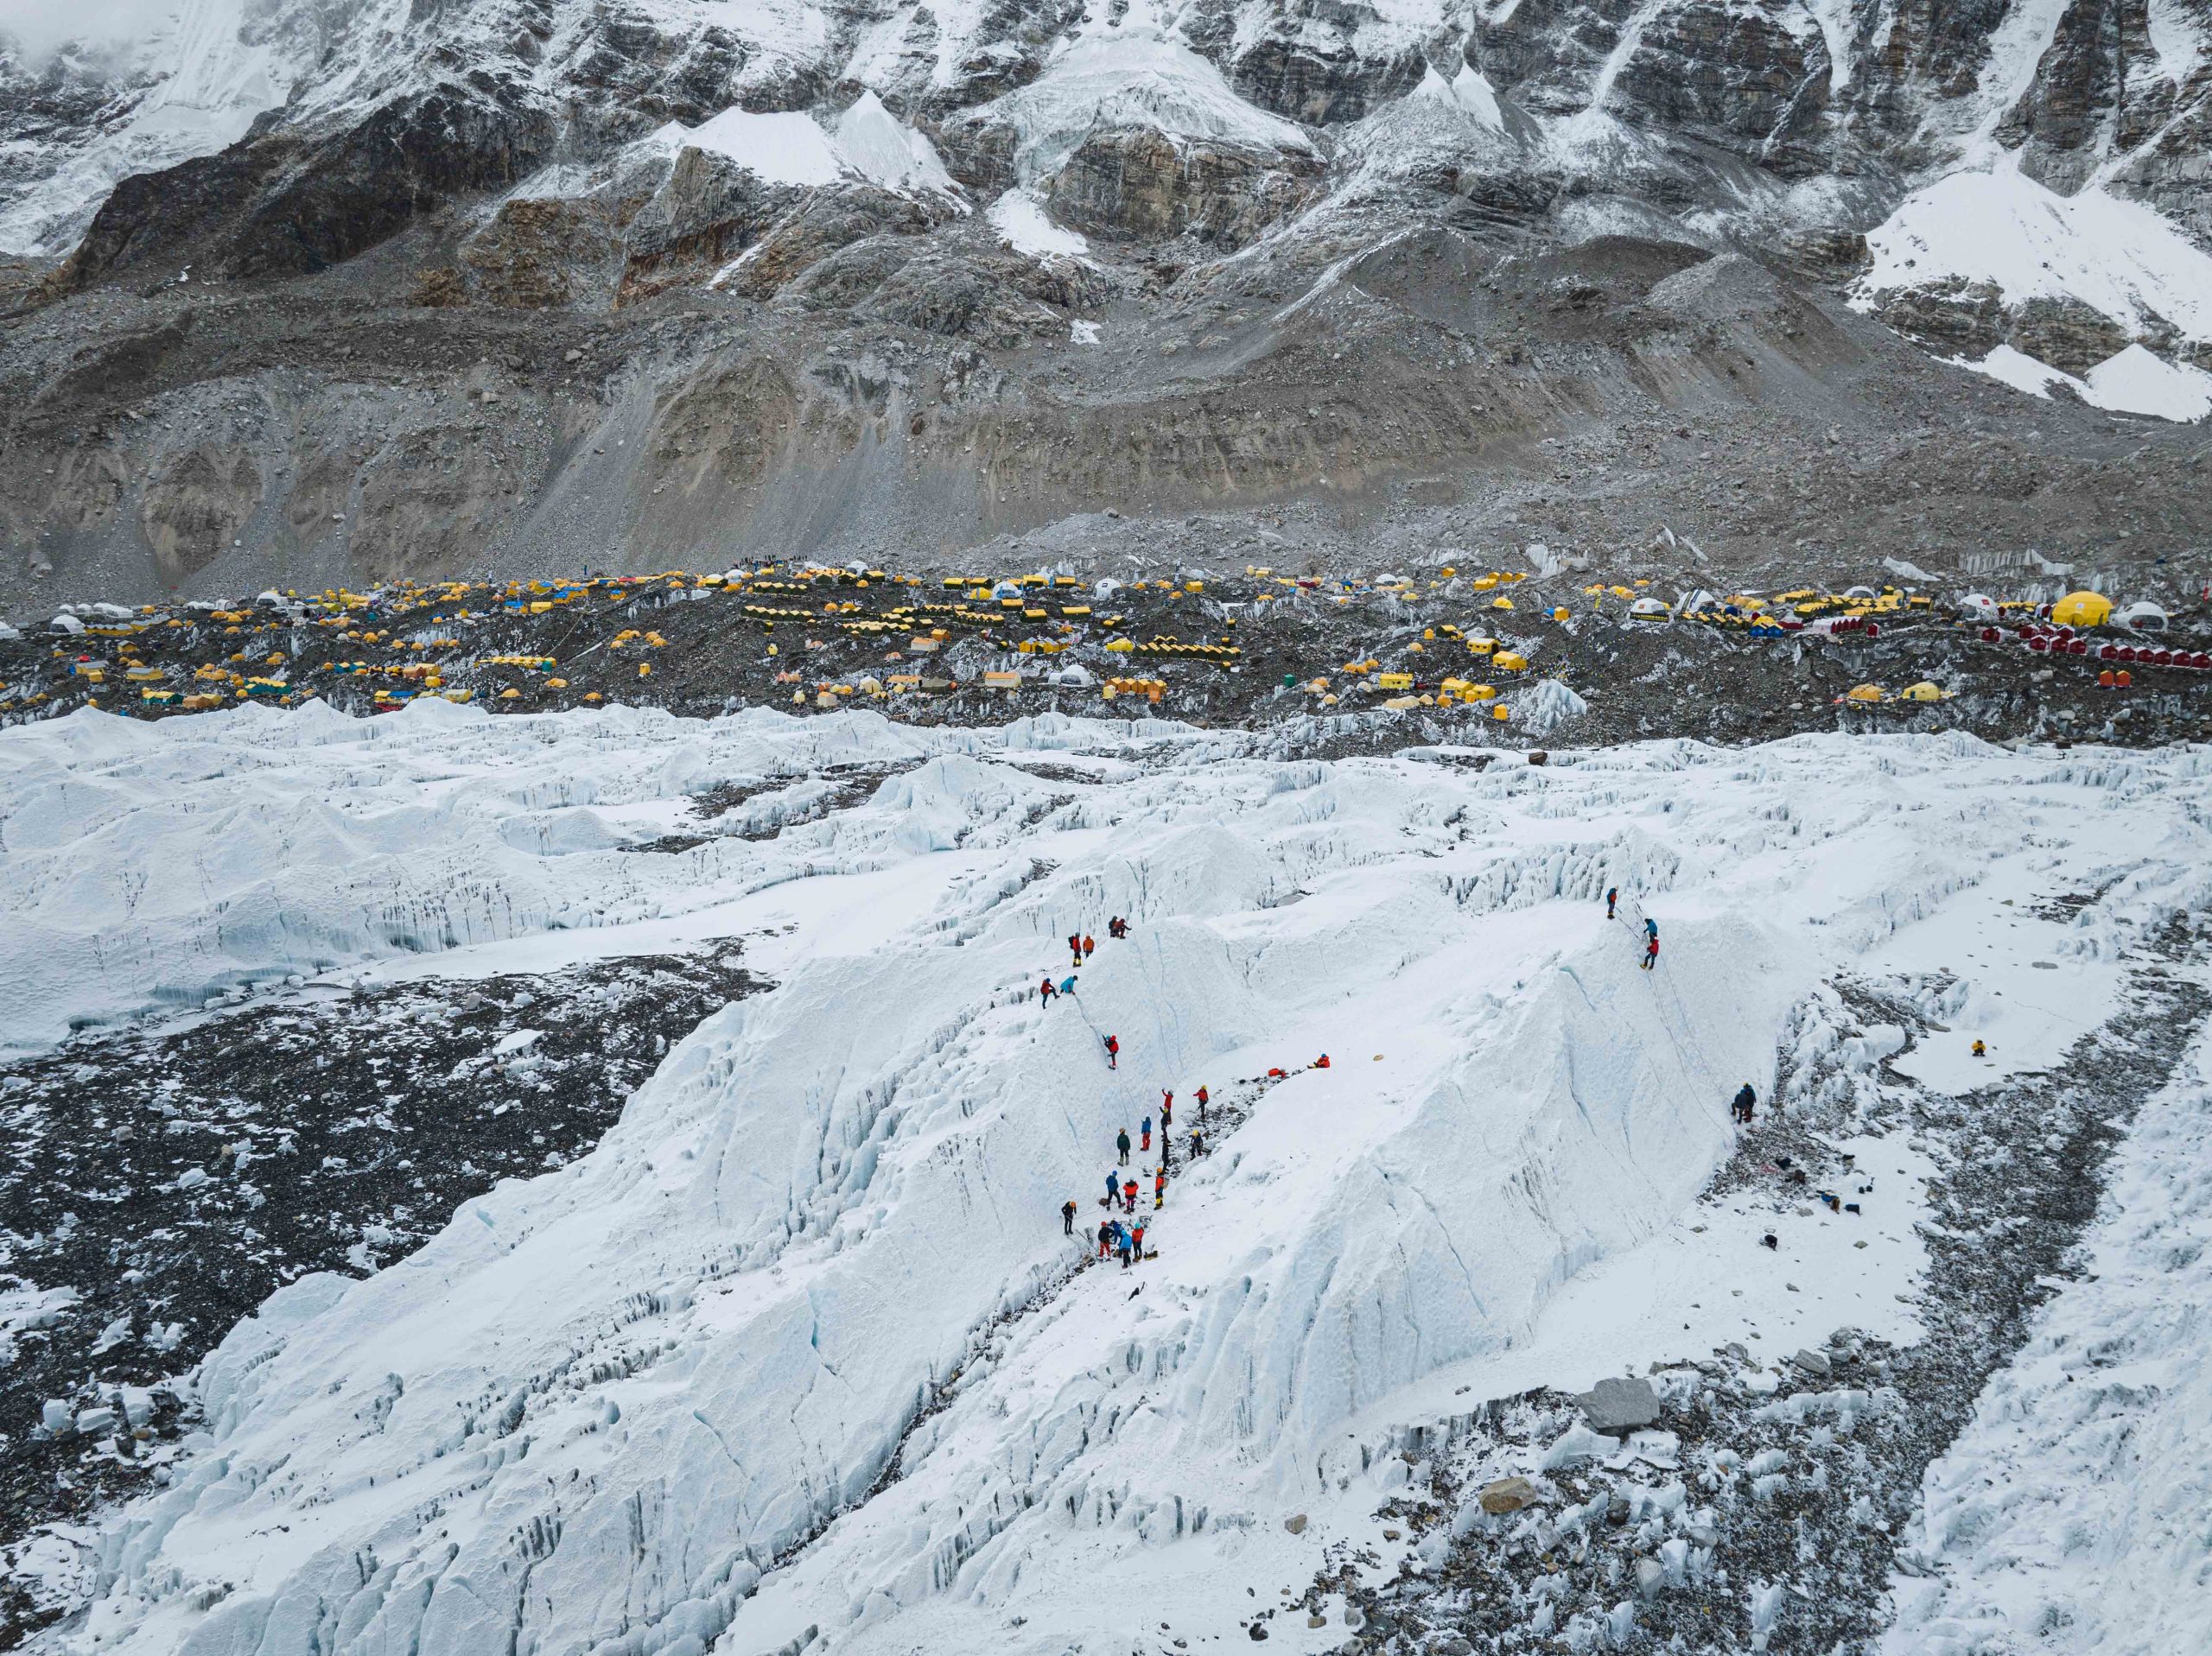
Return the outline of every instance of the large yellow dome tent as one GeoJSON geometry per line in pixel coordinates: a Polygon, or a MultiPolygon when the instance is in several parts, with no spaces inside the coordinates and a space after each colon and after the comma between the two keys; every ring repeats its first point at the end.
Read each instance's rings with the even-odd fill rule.
{"type": "Polygon", "coordinates": [[[2105,625],[2111,618],[2113,607],[2111,600],[2101,594],[2087,591],[2078,591],[2067,594],[2052,606],[2051,619],[2054,624],[2078,627],[2094,627],[2105,625]]]}

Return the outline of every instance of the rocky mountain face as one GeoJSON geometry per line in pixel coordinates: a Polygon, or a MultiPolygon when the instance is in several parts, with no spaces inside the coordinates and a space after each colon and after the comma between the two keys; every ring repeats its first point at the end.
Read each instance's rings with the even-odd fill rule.
{"type": "MultiPolygon", "coordinates": [[[[149,41],[0,58],[0,595],[383,572],[975,545],[1111,507],[1084,545],[1138,551],[1128,521],[1200,510],[1234,542],[1266,511],[1329,536],[1433,537],[1441,511],[1525,523],[1567,496],[1581,533],[1642,537],[1685,522],[1751,557],[1806,541],[1808,523],[1700,516],[1669,468],[1637,459],[1688,416],[1743,431],[1755,498],[1772,497],[1775,456],[1847,431],[1876,465],[1902,427],[1937,473],[1981,464],[1961,444],[2111,438],[2105,406],[2181,411],[2211,353],[2211,0],[2045,0],[1954,7],[1866,0],[1498,0],[1286,4],[1284,0],[989,0],[965,8],[885,0],[184,0],[149,41]],[[1943,358],[2014,352],[2060,380],[2056,405],[1980,385],[1903,346],[1870,313],[1943,358]],[[1726,255],[1758,274],[1714,284],[1694,315],[1649,301],[1673,273],[1726,255]],[[1599,432],[1608,464],[1562,483],[1526,460],[1529,444],[1599,432]],[[1967,199],[1913,216],[1923,191],[1963,174],[1967,199]]],[[[1965,514],[1909,528],[1922,552],[1973,554],[1965,514]]]]}

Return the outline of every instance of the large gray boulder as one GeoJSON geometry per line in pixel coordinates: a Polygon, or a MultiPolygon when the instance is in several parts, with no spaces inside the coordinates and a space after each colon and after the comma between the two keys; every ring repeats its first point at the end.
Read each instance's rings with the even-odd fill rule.
{"type": "Polygon", "coordinates": [[[1661,1415],[1658,1398],[1648,1380],[1629,1378],[1611,1378],[1600,1381],[1588,1393],[1579,1395],[1575,1399],[1591,1429],[1619,1437],[1656,1423],[1661,1415]]]}

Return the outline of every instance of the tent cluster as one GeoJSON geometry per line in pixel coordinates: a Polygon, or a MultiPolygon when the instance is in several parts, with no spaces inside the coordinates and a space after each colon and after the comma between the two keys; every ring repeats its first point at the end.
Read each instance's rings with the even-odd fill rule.
{"type": "MultiPolygon", "coordinates": [[[[2016,645],[2034,654],[2082,657],[2104,663],[2177,668],[2187,670],[2212,670],[2212,654],[2167,647],[2151,641],[2152,636],[2166,631],[2169,621],[2166,612],[2155,604],[2139,603],[2117,614],[2110,600],[2093,593],[2075,593],[2051,606],[2049,620],[2021,620],[2015,624],[2009,636],[2016,645]],[[2083,636],[2088,631],[2110,624],[2125,626],[2145,642],[2098,642],[2083,636]]],[[[2003,643],[2008,635],[1998,626],[1983,625],[1977,634],[1984,643],[2003,643]]]]}
{"type": "Polygon", "coordinates": [[[1936,702],[1949,699],[1953,693],[1942,688],[1932,682],[1923,680],[1907,686],[1892,695],[1883,687],[1871,683],[1859,684],[1836,700],[1840,703],[1863,706],[1893,702],[1909,704],[1936,702]]]}
{"type": "MultiPolygon", "coordinates": [[[[1186,681],[1165,677],[1166,663],[1234,671],[1249,657],[1236,628],[1252,624],[1262,604],[1469,602],[1508,613],[1523,572],[1442,570],[1365,580],[1284,575],[1252,565],[1242,583],[1185,578],[1082,581],[1063,574],[901,576],[869,565],[764,563],[719,572],[486,581],[402,580],[365,589],[267,590],[257,597],[161,606],[70,606],[53,619],[54,632],[115,642],[112,650],[69,673],[57,648],[54,669],[96,702],[124,678],[148,711],[193,709],[248,699],[295,701],[343,688],[365,693],[375,709],[391,709],[426,695],[526,707],[600,701],[599,689],[578,695],[561,673],[582,669],[613,695],[612,676],[648,678],[665,670],[658,651],[750,634],[764,641],[766,663],[751,649],[715,652],[728,671],[772,678],[793,703],[828,707],[855,697],[1096,687],[1101,697],[1160,700],[1186,681]],[[721,599],[710,624],[702,612],[663,632],[630,625],[645,608],[721,599]],[[802,653],[842,645],[836,673],[804,672],[802,653]],[[231,659],[181,684],[213,645],[231,659]],[[969,638],[1000,657],[970,660],[969,638]],[[958,675],[937,663],[958,647],[958,675]]],[[[1495,688],[1421,667],[1420,656],[1458,642],[1492,679],[1528,671],[1529,657],[1484,632],[1441,623],[1409,644],[1412,669],[1351,675],[1381,704],[1424,707],[1497,701],[1495,688]]],[[[0,686],[0,710],[67,694],[49,683],[11,703],[0,686]]],[[[683,695],[699,697],[698,674],[687,672],[683,695]]],[[[1336,703],[1325,678],[1313,693],[1336,703]]]]}
{"type": "MultiPolygon", "coordinates": [[[[1741,631],[1757,637],[1773,637],[1805,631],[1878,633],[1884,620],[1933,610],[1934,599],[1893,587],[1877,588],[1860,586],[1838,594],[1805,587],[1770,596],[1739,593],[1723,596],[1705,591],[1686,594],[1675,612],[1680,619],[1724,630],[1741,631]]],[[[1643,600],[1637,606],[1657,604],[1656,600],[1643,600]]],[[[1665,619],[1649,610],[1644,619],[1665,619]]]]}

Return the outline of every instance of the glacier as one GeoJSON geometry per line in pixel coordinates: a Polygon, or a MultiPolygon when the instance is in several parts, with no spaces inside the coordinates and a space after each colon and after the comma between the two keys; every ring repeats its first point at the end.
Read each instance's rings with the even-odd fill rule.
{"type": "MultiPolygon", "coordinates": [[[[1683,1221],[1733,1142],[1727,1099],[1747,1079],[1764,1097],[1838,973],[1953,974],[1944,1006],[2018,1064],[2099,1017],[2126,949],[2204,898],[2204,755],[1991,748],[1966,736],[1807,737],[1741,751],[1677,741],[1548,756],[1447,749],[1330,760],[1279,756],[1245,733],[1046,715],[993,730],[913,729],[865,712],[689,720],[642,709],[502,717],[425,700],[388,719],[251,708],[145,726],[90,713],[5,732],[5,1040],[30,1049],[80,1025],[396,974],[463,975],[739,935],[773,987],[712,1016],[675,1048],[588,1157],[471,1202],[420,1252],[363,1278],[303,1278],[233,1330],[194,1380],[204,1420],[166,1487],[114,1513],[99,1535],[90,1608],[39,1647],[217,1656],[513,1651],[657,1656],[803,1649],[1124,1648],[1132,1614],[1198,1637],[1235,1634],[1253,1596],[1311,1576],[1331,1543],[1370,1535],[1405,1422],[1530,1379],[1581,1383],[1681,1351],[1650,1287],[1694,1240],[1683,1221]],[[1204,1158],[1179,1160],[1142,1271],[1089,1268],[1054,1221],[1066,1199],[1091,1223],[1115,1136],[1175,1092],[1183,1133],[1203,1083],[1224,1127],[1204,1158]],[[652,852],[702,790],[726,784],[774,834],[652,852]],[[836,764],[881,770],[862,802],[807,821],[810,780],[836,764]],[[1039,1006],[1039,975],[1065,976],[1070,930],[1099,937],[1071,996],[1039,1006]],[[2063,921],[2033,911],[2042,897],[2092,888],[2103,900],[2063,921]],[[1657,970],[1637,969],[1645,916],[1663,939],[1657,970]]],[[[1909,1329],[1910,1249],[1846,1255],[1789,1291],[1732,1259],[1772,1329],[1885,1317],[1909,1329]]],[[[1333,1641],[1285,1625],[1293,1649],[1333,1641]]]]}

